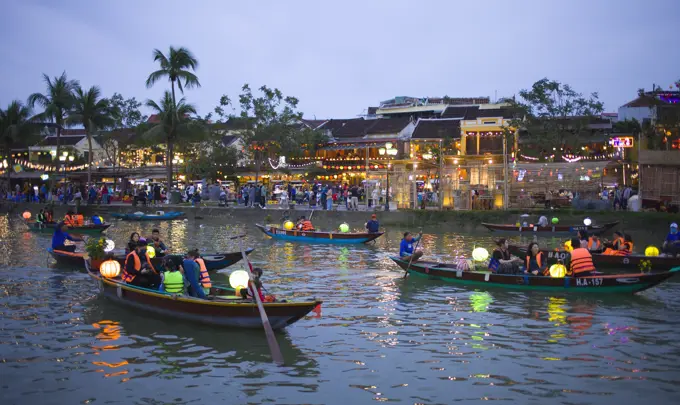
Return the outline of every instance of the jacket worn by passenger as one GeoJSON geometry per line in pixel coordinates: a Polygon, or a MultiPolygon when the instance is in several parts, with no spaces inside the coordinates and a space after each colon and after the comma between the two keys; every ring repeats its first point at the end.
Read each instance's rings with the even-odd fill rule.
{"type": "Polygon", "coordinates": [[[189,283],[190,287],[189,294],[194,297],[205,298],[206,296],[204,292],[199,283],[200,269],[198,263],[191,259],[185,259],[183,262],[184,273],[186,278],[189,283]]]}
{"type": "Polygon", "coordinates": [[[585,272],[591,272],[596,270],[596,269],[593,263],[592,256],[588,250],[583,248],[578,248],[573,250],[570,254],[570,261],[568,270],[568,274],[575,277],[579,277],[579,275],[585,272]]]}
{"type": "MultiPolygon", "coordinates": [[[[125,283],[131,283],[141,272],[142,266],[142,262],[139,256],[136,251],[131,251],[126,257],[125,264],[123,270],[122,278],[125,283]]],[[[145,263],[149,266],[152,271],[156,271],[152,264],[148,254],[145,253],[144,257],[145,263]]]]}

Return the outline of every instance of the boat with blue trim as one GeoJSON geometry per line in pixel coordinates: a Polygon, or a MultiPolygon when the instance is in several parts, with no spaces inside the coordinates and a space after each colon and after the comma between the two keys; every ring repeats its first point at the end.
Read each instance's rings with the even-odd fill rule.
{"type": "Polygon", "coordinates": [[[118,219],[125,220],[150,221],[155,220],[174,220],[183,218],[186,214],[184,212],[174,211],[166,212],[162,211],[158,211],[154,214],[148,214],[141,212],[137,212],[129,214],[117,213],[111,213],[111,216],[118,219]]]}
{"type": "Polygon", "coordinates": [[[266,225],[255,224],[255,226],[267,235],[275,239],[297,242],[332,244],[358,244],[370,242],[382,236],[385,232],[369,233],[356,233],[326,232],[314,231],[288,230],[270,225],[266,225]]]}
{"type": "Polygon", "coordinates": [[[655,286],[671,278],[680,271],[680,267],[676,267],[667,272],[661,273],[604,274],[576,278],[572,277],[558,278],[520,274],[497,274],[486,271],[466,271],[458,269],[456,264],[451,264],[428,261],[421,261],[410,263],[397,257],[390,258],[411,275],[477,287],[502,288],[573,293],[636,293],[655,286]]]}
{"type": "Polygon", "coordinates": [[[481,225],[493,232],[508,234],[534,234],[547,236],[554,235],[560,235],[575,234],[579,231],[587,231],[590,235],[603,233],[610,230],[620,223],[616,221],[598,225],[556,225],[540,226],[537,224],[500,224],[482,223],[481,225]]]}

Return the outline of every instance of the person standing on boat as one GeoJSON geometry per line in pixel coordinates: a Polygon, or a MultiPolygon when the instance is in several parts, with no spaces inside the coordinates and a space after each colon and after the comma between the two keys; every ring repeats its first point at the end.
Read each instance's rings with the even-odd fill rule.
{"type": "MultiPolygon", "coordinates": [[[[574,277],[581,277],[593,275],[596,269],[593,263],[592,256],[588,249],[582,248],[578,248],[571,251],[565,260],[565,265],[567,269],[567,275],[574,277]]],[[[580,241],[576,238],[572,238],[571,242],[572,246],[579,246],[580,241]]]]}
{"type": "Polygon", "coordinates": [[[497,248],[492,252],[492,262],[496,261],[498,264],[496,272],[500,274],[516,274],[520,272],[520,266],[522,263],[522,259],[512,256],[508,249],[509,245],[508,241],[504,238],[501,238],[496,241],[497,248]]]}
{"type": "Polygon", "coordinates": [[[532,241],[527,248],[526,264],[526,268],[525,273],[531,273],[534,275],[540,275],[538,274],[546,275],[547,268],[547,262],[540,251],[538,243],[532,241]]]}
{"type": "Polygon", "coordinates": [[[366,223],[365,227],[369,234],[370,233],[379,233],[380,224],[379,223],[377,219],[377,215],[376,214],[372,214],[370,220],[366,223]]]}
{"type": "Polygon", "coordinates": [[[199,265],[196,261],[198,255],[196,251],[191,251],[187,253],[182,265],[185,277],[189,284],[188,294],[193,297],[202,298],[206,298],[206,295],[202,287],[199,282],[200,274],[200,269],[199,265]]]}
{"type": "Polygon", "coordinates": [[[409,232],[405,232],[402,240],[400,244],[400,250],[399,255],[402,260],[407,261],[411,261],[415,262],[422,257],[423,253],[421,250],[414,251],[414,246],[413,242],[419,241],[422,237],[422,231],[415,237],[409,232]]]}
{"type": "Polygon", "coordinates": [[[673,222],[670,226],[670,232],[667,236],[663,244],[662,249],[663,253],[669,256],[676,256],[680,255],[680,232],[678,232],[678,224],[673,222]]]}
{"type": "Polygon", "coordinates": [[[129,253],[126,257],[125,264],[123,270],[122,278],[125,283],[140,287],[155,289],[160,285],[161,279],[154,268],[148,255],[145,250],[147,243],[141,242],[134,245],[134,250],[129,253]]]}
{"type": "Polygon", "coordinates": [[[83,241],[83,239],[73,237],[69,235],[67,231],[68,227],[64,222],[59,222],[55,228],[52,240],[52,249],[57,250],[71,252],[75,252],[77,246],[71,245],[66,246],[64,241],[68,240],[74,242],[79,241],[83,241]]]}

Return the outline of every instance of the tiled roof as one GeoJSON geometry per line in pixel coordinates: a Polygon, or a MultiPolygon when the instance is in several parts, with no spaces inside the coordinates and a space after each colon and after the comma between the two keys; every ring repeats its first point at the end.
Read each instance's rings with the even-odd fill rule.
{"type": "Polygon", "coordinates": [[[467,120],[471,120],[476,119],[479,108],[478,106],[468,106],[464,107],[456,106],[448,106],[442,114],[441,118],[458,118],[467,120]]]}
{"type": "MultiPolygon", "coordinates": [[[[73,146],[85,138],[85,135],[68,135],[64,136],[62,135],[59,142],[61,146],[73,146]]],[[[50,136],[43,139],[38,145],[45,146],[57,146],[57,136],[50,136]]]]}
{"type": "MultiPolygon", "coordinates": [[[[338,138],[343,138],[362,137],[366,135],[368,129],[375,125],[375,120],[354,119],[352,120],[346,120],[336,130],[331,130],[333,137],[338,138]]],[[[323,128],[326,129],[330,122],[335,120],[331,120],[329,123],[325,124],[323,128]]]]}
{"type": "Polygon", "coordinates": [[[212,129],[217,130],[239,130],[248,129],[252,124],[252,120],[247,118],[236,117],[232,117],[225,122],[220,122],[212,124],[212,129]]]}
{"type": "Polygon", "coordinates": [[[316,129],[323,125],[327,120],[317,120],[301,119],[302,123],[306,125],[308,128],[312,129],[316,129]]]}
{"type": "Polygon", "coordinates": [[[412,135],[412,139],[433,139],[456,138],[460,138],[460,119],[419,119],[412,135]]]}
{"type": "Polygon", "coordinates": [[[407,117],[394,117],[396,118],[380,119],[370,120],[367,122],[373,122],[373,125],[367,129],[366,134],[398,134],[410,123],[410,119],[407,117]]]}

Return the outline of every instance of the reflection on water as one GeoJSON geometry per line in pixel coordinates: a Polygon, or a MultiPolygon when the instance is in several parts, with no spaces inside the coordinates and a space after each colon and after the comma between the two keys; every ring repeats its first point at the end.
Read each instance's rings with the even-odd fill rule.
{"type": "MultiPolygon", "coordinates": [[[[390,262],[387,254],[396,252],[402,229],[392,229],[372,246],[317,246],[271,241],[245,225],[198,222],[131,223],[119,222],[107,233],[121,246],[134,230],[146,235],[156,226],[176,252],[196,247],[204,251],[238,251],[238,245],[227,236],[248,230],[247,246],[257,247],[251,259],[265,269],[264,284],[275,295],[298,298],[317,296],[325,300],[321,314],[313,314],[277,335],[287,366],[272,366],[265,336],[261,331],[231,331],[161,318],[120,307],[98,297],[86,275],[76,269],[56,269],[43,252],[51,237],[28,233],[20,222],[0,215],[0,293],[2,297],[0,308],[0,392],[3,404],[119,402],[144,403],[312,403],[337,404],[391,401],[406,403],[441,403],[502,399],[525,403],[632,403],[642,401],[668,403],[680,393],[680,345],[676,336],[680,323],[675,311],[680,303],[680,283],[674,282],[633,297],[601,297],[545,294],[494,289],[486,291],[415,278],[403,279],[403,272],[390,262]]],[[[492,234],[464,235],[443,229],[425,236],[421,245],[427,255],[443,262],[470,251],[474,245],[492,248],[492,234]]],[[[215,283],[227,284],[227,274],[214,274],[215,283]]]]}

